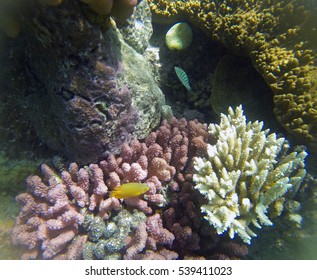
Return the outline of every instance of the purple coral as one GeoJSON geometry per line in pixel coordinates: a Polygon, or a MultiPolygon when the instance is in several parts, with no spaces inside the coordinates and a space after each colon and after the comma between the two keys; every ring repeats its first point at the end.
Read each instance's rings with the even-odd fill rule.
{"type": "MultiPolygon", "coordinates": [[[[247,251],[234,243],[222,243],[219,237],[215,238],[210,228],[204,233],[206,226],[203,221],[200,209],[200,198],[195,191],[192,183],[193,157],[197,154],[206,152],[206,146],[210,140],[206,130],[206,126],[195,121],[189,121],[172,119],[170,122],[163,121],[162,125],[157,131],[153,132],[143,141],[134,140],[129,144],[123,144],[119,155],[110,154],[106,159],[97,164],[91,164],[82,169],[74,162],[59,176],[45,164],[41,165],[42,179],[38,176],[31,176],[27,178],[28,192],[17,196],[17,200],[21,205],[21,212],[17,218],[12,237],[14,243],[23,245],[28,250],[22,258],[68,259],[84,257],[82,253],[89,236],[82,226],[87,215],[99,216],[99,220],[107,221],[123,208],[130,209],[137,209],[146,215],[146,220],[140,222],[137,229],[133,231],[127,239],[121,241],[124,247],[121,258],[130,259],[195,259],[227,256],[231,258],[244,256],[247,251]],[[149,190],[143,196],[124,199],[120,200],[109,196],[109,191],[126,182],[140,182],[148,184],[149,190]]],[[[96,236],[103,235],[96,231],[96,236]]],[[[104,227],[99,221],[99,226],[104,227]]]]}
{"type": "Polygon", "coordinates": [[[71,164],[68,171],[63,171],[60,177],[50,168],[46,164],[41,165],[42,178],[35,176],[28,177],[26,181],[29,192],[20,194],[16,198],[17,202],[21,205],[21,211],[16,220],[12,235],[13,243],[23,245],[28,250],[22,258],[41,258],[45,259],[60,258],[71,258],[80,258],[81,254],[78,246],[80,245],[78,240],[85,240],[79,229],[79,225],[83,223],[84,219],[84,214],[82,210],[85,207],[91,210],[97,208],[100,216],[105,217],[114,209],[118,209],[122,207],[118,199],[105,197],[107,189],[103,181],[103,174],[101,169],[96,165],[90,165],[88,173],[84,168],[80,168],[75,164],[71,164]]]}
{"type": "Polygon", "coordinates": [[[15,244],[20,244],[26,247],[29,251],[22,257],[27,258],[39,258],[50,259],[56,256],[64,250],[78,233],[78,225],[84,221],[84,216],[80,212],[78,208],[68,197],[69,188],[59,180],[59,177],[46,165],[44,164],[40,167],[43,175],[43,180],[37,176],[31,176],[27,178],[27,186],[30,193],[23,193],[17,196],[16,200],[21,206],[21,211],[16,220],[12,235],[12,239],[15,244]]]}

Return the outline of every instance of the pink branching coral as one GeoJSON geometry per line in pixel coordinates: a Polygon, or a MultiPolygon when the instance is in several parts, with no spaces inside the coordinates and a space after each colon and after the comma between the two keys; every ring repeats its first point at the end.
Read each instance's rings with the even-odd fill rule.
{"type": "Polygon", "coordinates": [[[135,234],[128,244],[126,252],[124,256],[124,259],[132,259],[140,252],[145,248],[146,242],[148,235],[146,229],[146,225],[143,221],[139,226],[135,233],[135,234]]]}
{"type": "Polygon", "coordinates": [[[13,242],[26,248],[26,253],[21,257],[28,259],[67,259],[119,257],[126,259],[174,259],[178,258],[199,259],[218,255],[213,250],[218,246],[221,259],[224,255],[241,257],[245,252],[238,246],[229,243],[223,249],[218,239],[203,233],[204,225],[200,210],[199,197],[194,189],[192,181],[193,157],[206,152],[207,143],[211,141],[208,137],[206,126],[195,121],[178,120],[174,118],[168,122],[164,121],[157,131],[153,132],[143,141],[134,140],[129,144],[123,144],[119,155],[110,154],[106,159],[97,164],[81,167],[73,163],[59,175],[45,164],[41,166],[42,177],[32,175],[26,179],[28,191],[17,196],[17,200],[21,206],[21,211],[16,220],[12,235],[13,242]],[[115,188],[127,182],[143,183],[149,185],[149,189],[143,196],[118,199],[110,196],[110,192],[115,188]],[[116,228],[126,226],[125,233],[122,237],[115,235],[116,228]],[[211,244],[201,246],[207,242],[211,244]]]}
{"type": "Polygon", "coordinates": [[[39,258],[48,259],[59,258],[67,252],[69,252],[69,257],[65,256],[61,258],[77,258],[81,256],[80,249],[73,248],[84,245],[77,240],[84,240],[79,231],[79,225],[83,223],[84,219],[84,213],[80,210],[86,207],[90,210],[94,210],[97,206],[99,215],[103,217],[107,216],[110,211],[114,209],[119,209],[121,205],[118,199],[112,198],[106,198],[107,188],[103,182],[102,170],[96,165],[90,165],[88,172],[84,168],[80,168],[75,164],[70,165],[69,171],[65,171],[59,176],[50,168],[46,164],[41,165],[42,178],[35,176],[28,177],[26,181],[29,192],[20,194],[16,198],[17,202],[21,205],[21,211],[16,220],[12,235],[13,243],[22,245],[28,249],[27,253],[22,258],[34,259],[39,258]]]}

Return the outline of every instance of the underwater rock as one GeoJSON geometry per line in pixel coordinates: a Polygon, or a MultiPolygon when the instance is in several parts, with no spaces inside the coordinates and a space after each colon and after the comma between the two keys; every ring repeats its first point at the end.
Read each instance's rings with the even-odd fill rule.
{"type": "Polygon", "coordinates": [[[162,108],[165,104],[165,99],[164,95],[154,79],[152,70],[149,62],[140,54],[123,41],[121,34],[117,34],[121,44],[121,56],[123,71],[118,71],[117,76],[118,87],[127,85],[131,93],[132,103],[138,114],[138,119],[134,129],[133,136],[139,139],[143,139],[159,124],[161,117],[161,112],[162,108]]]}
{"type": "Polygon", "coordinates": [[[136,7],[131,17],[125,21],[122,25],[118,26],[123,37],[125,41],[137,51],[142,54],[148,46],[150,38],[153,32],[152,23],[152,17],[150,9],[147,1],[141,1],[136,7]]]}
{"type": "Polygon", "coordinates": [[[219,62],[216,68],[214,76],[210,99],[211,106],[215,113],[219,114],[227,112],[229,106],[235,107],[243,103],[244,110],[249,120],[265,120],[265,126],[271,129],[279,126],[273,115],[273,94],[261,76],[254,68],[248,58],[231,55],[225,55],[219,62]]]}
{"type": "Polygon", "coordinates": [[[166,44],[170,50],[175,50],[180,51],[185,49],[189,47],[192,42],[193,34],[191,28],[188,24],[184,22],[180,22],[172,26],[167,32],[165,40],[166,44]]]}
{"type": "Polygon", "coordinates": [[[27,32],[27,43],[26,48],[30,58],[27,66],[30,70],[32,75],[38,82],[36,86],[42,88],[40,93],[36,88],[34,93],[27,99],[37,107],[36,111],[29,110],[28,116],[33,124],[38,135],[50,148],[60,151],[69,158],[85,163],[97,160],[107,152],[116,150],[124,142],[130,140],[137,118],[137,113],[132,105],[131,94],[126,86],[118,87],[116,81],[116,74],[120,63],[118,54],[120,50],[111,30],[102,33],[98,27],[92,25],[84,19],[77,3],[65,3],[58,8],[52,8],[49,12],[41,7],[32,10],[35,24],[29,24],[27,32]],[[41,37],[34,36],[39,29],[46,29],[46,34],[41,37]],[[67,20],[67,25],[62,23],[67,20]],[[42,19],[45,14],[45,21],[42,19]],[[59,50],[62,45],[62,51],[59,50]]]}
{"type": "MultiPolygon", "coordinates": [[[[117,153],[122,143],[128,142],[134,137],[145,137],[159,123],[161,107],[164,103],[164,96],[156,85],[146,61],[123,41],[115,27],[110,26],[105,30],[86,19],[81,9],[80,3],[76,1],[66,1],[56,7],[50,7],[36,3],[25,12],[25,24],[23,32],[13,49],[19,49],[22,53],[20,57],[23,62],[20,66],[19,79],[8,79],[6,75],[11,73],[7,70],[3,72],[1,88],[8,96],[14,94],[15,104],[9,104],[23,113],[16,113],[17,117],[29,122],[39,139],[51,149],[58,151],[70,159],[81,163],[94,162],[110,153],[117,153]],[[10,88],[17,88],[11,92],[5,92],[10,88]],[[143,72],[139,72],[140,67],[143,72]]],[[[16,66],[10,65],[11,69],[16,66]]]]}

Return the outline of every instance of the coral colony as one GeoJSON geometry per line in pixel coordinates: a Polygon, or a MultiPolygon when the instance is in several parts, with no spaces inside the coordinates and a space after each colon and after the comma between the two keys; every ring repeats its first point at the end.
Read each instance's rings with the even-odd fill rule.
{"type": "MultiPolygon", "coordinates": [[[[304,160],[307,154],[304,150],[288,153],[289,146],[284,138],[277,138],[276,133],[268,134],[269,130],[262,130],[263,122],[247,122],[240,105],[235,111],[230,107],[228,116],[221,114],[221,120],[220,125],[210,124],[208,128],[209,135],[217,141],[214,145],[208,144],[206,157],[196,157],[194,165],[195,170],[193,179],[196,184],[195,188],[207,198],[208,204],[202,205],[201,209],[206,214],[205,218],[214,226],[219,234],[228,231],[231,238],[238,234],[246,243],[250,243],[252,237],[257,235],[249,228],[250,224],[261,229],[261,225],[273,225],[267,214],[268,208],[272,207],[275,214],[280,215],[285,203],[295,203],[292,199],[300,187],[306,174],[304,160]]],[[[301,219],[297,213],[294,217],[294,222],[300,223],[301,219]]]]}
{"type": "Polygon", "coordinates": [[[311,2],[286,0],[276,1],[240,1],[94,0],[36,0],[28,2],[17,0],[13,3],[0,0],[0,32],[9,39],[1,54],[4,61],[0,77],[5,83],[0,88],[4,101],[0,105],[0,125],[3,145],[22,142],[32,146],[29,152],[42,151],[63,157],[61,164],[41,163],[39,174],[26,177],[26,188],[15,197],[20,208],[11,233],[12,243],[23,249],[21,259],[123,259],[127,260],[154,259],[246,259],[252,241],[273,225],[300,228],[303,220],[301,196],[308,183],[305,161],[307,154],[305,146],[292,147],[285,137],[292,136],[295,143],[305,144],[310,151],[317,151],[316,62],[315,31],[310,18],[311,2]],[[274,120],[286,130],[283,137],[264,128],[264,120],[249,121],[251,117],[243,112],[244,103],[234,108],[226,106],[217,123],[212,94],[214,70],[201,76],[202,71],[209,71],[210,63],[186,58],[212,42],[222,51],[214,60],[215,64],[230,53],[249,59],[272,95],[274,120]],[[174,117],[171,107],[164,103],[170,97],[161,90],[173,93],[176,87],[185,86],[188,92],[182,96],[203,105],[203,112],[194,112],[202,118],[174,117]],[[155,20],[157,24],[174,24],[161,35],[154,34],[153,43],[160,36],[160,47],[150,45],[155,20]],[[174,64],[169,61],[164,67],[160,55],[179,59],[174,64]],[[179,81],[169,84],[169,76],[179,77],[179,81]],[[207,78],[197,82],[197,76],[207,78]],[[194,89],[190,89],[189,76],[194,89]]]}
{"type": "Polygon", "coordinates": [[[262,0],[258,1],[220,1],[216,0],[198,1],[183,1],[149,0],[150,6],[154,16],[162,20],[176,21],[180,18],[184,18],[205,32],[212,39],[218,41],[235,53],[250,57],[256,69],[263,77],[275,95],[274,100],[274,112],[278,120],[283,126],[287,130],[312,149],[317,150],[317,130],[315,129],[317,120],[316,100],[317,96],[316,85],[316,51],[314,44],[310,43],[312,36],[316,36],[315,25],[310,22],[314,16],[314,1],[301,1],[283,0],[275,2],[262,0]],[[313,13],[308,12],[313,9],[313,13]]]}
{"type": "MultiPolygon", "coordinates": [[[[109,155],[105,161],[80,168],[75,162],[59,175],[46,165],[41,166],[42,177],[30,176],[27,180],[28,192],[20,194],[17,199],[22,208],[13,231],[13,242],[27,247],[23,258],[70,259],[84,258],[91,259],[171,259],[181,258],[192,259],[211,257],[236,258],[244,256],[246,248],[238,243],[217,238],[213,229],[219,234],[229,231],[229,236],[233,239],[236,233],[247,243],[256,235],[251,229],[250,224],[259,228],[263,225],[273,225],[267,214],[268,208],[273,208],[276,217],[282,214],[284,203],[297,203],[293,199],[305,176],[304,162],[306,151],[288,152],[289,147],[284,138],[277,138],[275,134],[268,134],[268,130],[262,130],[262,122],[247,123],[240,105],[235,111],[230,107],[228,116],[222,115],[220,125],[211,124],[208,128],[199,122],[172,119],[168,122],[164,121],[162,126],[143,141],[134,140],[129,144],[123,144],[120,155],[109,155]],[[111,195],[111,191],[129,182],[146,184],[149,188],[144,195],[136,196],[129,190],[129,194],[122,200],[111,195]],[[210,246],[202,247],[202,244],[210,242],[210,246]]],[[[300,223],[301,218],[298,213],[293,213],[294,221],[300,223]]]]}

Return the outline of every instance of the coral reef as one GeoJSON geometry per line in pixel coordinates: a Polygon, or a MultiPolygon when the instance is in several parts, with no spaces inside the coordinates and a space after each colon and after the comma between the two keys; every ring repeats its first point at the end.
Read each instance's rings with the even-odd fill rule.
{"type": "MultiPolygon", "coordinates": [[[[88,237],[88,242],[84,244],[83,259],[118,259],[122,258],[121,253],[127,245],[127,241],[135,231],[135,235],[139,235],[138,231],[142,228],[141,223],[145,224],[146,216],[142,212],[135,210],[131,213],[123,208],[115,215],[105,221],[99,216],[94,217],[91,213],[85,216],[85,220],[82,226],[87,233],[88,237]]],[[[128,256],[132,255],[132,245],[130,240],[126,253],[128,256]]],[[[142,250],[144,246],[140,249],[142,250]]]]}
{"type": "MultiPolygon", "coordinates": [[[[187,161],[188,139],[176,128],[179,124],[180,129],[185,129],[187,122],[183,122],[184,127],[174,119],[175,129],[171,132],[167,123],[156,133],[152,132],[146,140],[147,145],[136,140],[132,141],[131,146],[124,144],[121,150],[121,157],[110,156],[98,165],[92,164],[85,168],[79,168],[77,164],[70,164],[68,171],[64,170],[60,176],[45,164],[41,165],[42,179],[37,176],[30,176],[27,180],[28,193],[23,193],[17,196],[17,200],[22,207],[12,234],[14,243],[22,245],[28,249],[22,258],[81,258],[83,249],[83,245],[91,235],[80,228],[88,214],[94,211],[98,216],[105,220],[109,219],[111,212],[121,209],[122,205],[117,198],[109,197],[108,188],[112,189],[125,182],[136,182],[145,181],[150,188],[143,200],[139,197],[124,199],[124,203],[129,207],[137,208],[147,214],[151,214],[152,210],[148,203],[159,205],[165,201],[162,191],[166,183],[170,181],[175,174],[184,168],[187,161]]],[[[153,242],[163,243],[153,230],[153,242]]]]}
{"type": "Polygon", "coordinates": [[[237,54],[249,56],[257,70],[263,77],[274,93],[274,112],[277,118],[284,128],[297,137],[301,143],[306,144],[313,150],[317,151],[316,71],[316,23],[313,19],[317,9],[313,0],[291,1],[293,0],[275,1],[266,0],[260,1],[216,1],[212,0],[204,1],[179,1],[149,0],[150,6],[153,13],[153,18],[160,22],[172,22],[187,20],[201,29],[213,39],[222,43],[232,51],[237,54]]]}
{"type": "MultiPolygon", "coordinates": [[[[195,121],[187,122],[183,119],[178,121],[173,117],[169,122],[164,121],[159,129],[151,134],[143,141],[133,140],[130,144],[126,143],[122,145],[120,155],[110,155],[98,164],[92,164],[80,168],[77,164],[73,163],[59,175],[46,165],[41,165],[42,176],[31,176],[26,179],[28,192],[18,195],[16,199],[22,207],[13,228],[12,239],[15,244],[23,246],[26,250],[21,258],[32,259],[154,259],[216,258],[225,255],[229,258],[242,258],[247,252],[244,247],[225,253],[226,241],[220,240],[211,228],[207,229],[200,210],[198,193],[194,190],[192,182],[193,156],[205,154],[209,137],[206,126],[195,121]],[[148,185],[149,189],[144,195],[120,200],[110,196],[110,191],[127,182],[141,182],[148,185]],[[201,247],[200,242],[210,245],[201,247]]],[[[233,241],[230,246],[240,248],[240,246],[233,241]]]]}
{"type": "MultiPolygon", "coordinates": [[[[257,121],[247,123],[241,107],[229,110],[229,116],[221,115],[221,123],[208,126],[198,121],[212,123],[228,105],[221,94],[235,105],[243,103],[258,108],[266,99],[271,106],[262,107],[271,113],[274,99],[276,115],[284,126],[313,149],[316,142],[315,86],[316,60],[312,0],[254,1],[230,0],[226,1],[110,0],[13,0],[8,4],[0,0],[0,27],[3,31],[0,56],[3,66],[0,72],[0,143],[7,153],[22,157],[58,154],[53,160],[56,170],[42,163],[39,174],[26,178],[26,190],[16,197],[20,211],[13,202],[11,184],[23,186],[14,175],[15,166],[28,173],[27,168],[15,161],[9,162],[0,152],[1,181],[0,258],[47,259],[163,259],[236,259],[247,258],[252,237],[265,241],[272,238],[269,248],[284,248],[308,243],[316,234],[316,226],[310,232],[302,230],[301,225],[315,222],[316,191],[306,187],[309,181],[305,168],[306,150],[301,146],[291,150],[287,141],[263,129],[264,123],[257,121]],[[188,22],[193,30],[186,39],[192,45],[181,51],[170,51],[164,40],[168,27],[177,22],[188,22]],[[174,70],[175,65],[184,68],[190,80],[190,93],[181,87],[174,70]],[[148,47],[152,29],[149,4],[156,20],[169,25],[157,24],[155,30],[161,35],[150,40],[160,47],[148,47]],[[255,91],[247,78],[255,82],[265,80],[272,90],[255,91]],[[21,142],[32,149],[22,155],[15,148],[21,142]],[[157,83],[162,87],[173,108],[165,105],[164,96],[157,83]],[[265,99],[253,97],[257,94],[267,95],[265,99]],[[144,190],[127,188],[142,185],[144,190]],[[238,94],[243,91],[237,99],[228,96],[238,94]],[[293,242],[298,236],[302,243],[293,242]],[[162,117],[166,119],[156,128],[162,117]],[[243,57],[232,56],[231,51],[243,57]],[[14,244],[9,244],[9,235],[14,244]]],[[[258,242],[253,251],[255,257],[264,245],[258,242]]],[[[184,72],[179,76],[189,90],[184,72]]],[[[263,119],[255,115],[251,117],[247,113],[249,120],[263,119]]],[[[266,127],[276,128],[264,118],[266,127]]]]}
{"type": "Polygon", "coordinates": [[[257,236],[250,227],[251,223],[260,229],[262,224],[269,226],[273,224],[268,216],[280,216],[283,212],[289,212],[288,217],[292,222],[300,225],[302,219],[298,213],[300,206],[293,198],[300,188],[306,174],[304,159],[308,155],[302,147],[288,154],[289,146],[284,138],[277,138],[276,133],[268,134],[270,130],[262,130],[263,122],[247,122],[240,105],[234,110],[229,106],[228,115],[221,114],[221,120],[220,125],[211,124],[208,128],[208,132],[216,140],[214,145],[208,144],[207,157],[196,157],[194,166],[195,170],[193,178],[196,184],[195,188],[199,190],[205,197],[207,201],[201,208],[210,224],[214,226],[219,235],[227,231],[232,239],[237,233],[246,243],[250,243],[252,237],[257,236]]]}

